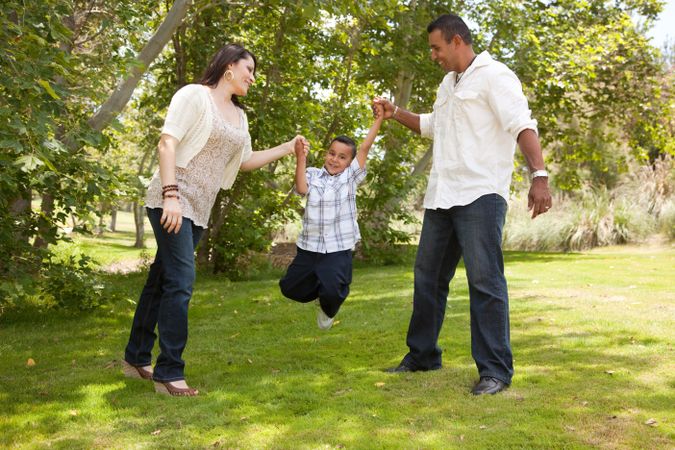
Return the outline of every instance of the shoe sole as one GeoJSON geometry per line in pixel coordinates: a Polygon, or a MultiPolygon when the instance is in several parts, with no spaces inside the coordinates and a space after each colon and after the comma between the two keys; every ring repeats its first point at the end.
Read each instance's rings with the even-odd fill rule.
{"type": "Polygon", "coordinates": [[[137,369],[137,368],[125,361],[122,361],[122,367],[124,375],[129,378],[140,379],[144,379],[140,374],[137,369]]]}
{"type": "Polygon", "coordinates": [[[154,382],[155,390],[157,393],[174,397],[195,397],[199,395],[199,391],[196,389],[193,395],[187,394],[173,393],[168,389],[164,383],[158,382],[154,382]]]}

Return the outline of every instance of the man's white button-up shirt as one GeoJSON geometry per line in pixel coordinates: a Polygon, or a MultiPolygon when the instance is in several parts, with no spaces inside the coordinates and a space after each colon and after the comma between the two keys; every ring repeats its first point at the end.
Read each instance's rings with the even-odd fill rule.
{"type": "Polygon", "coordinates": [[[456,72],[449,72],[440,84],[432,114],[420,114],[420,127],[422,136],[433,138],[433,162],[423,206],[428,209],[447,208],[469,204],[485,194],[496,193],[508,200],[513,165],[513,158],[519,133],[527,128],[537,132],[537,123],[531,116],[527,100],[523,93],[521,83],[513,72],[503,64],[492,59],[486,51],[476,57],[456,84],[456,72]]]}

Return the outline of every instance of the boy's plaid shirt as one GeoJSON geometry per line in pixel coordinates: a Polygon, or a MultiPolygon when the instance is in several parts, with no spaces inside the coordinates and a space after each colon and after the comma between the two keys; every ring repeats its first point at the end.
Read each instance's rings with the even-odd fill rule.
{"type": "Polygon", "coordinates": [[[297,242],[297,246],[304,250],[320,253],[331,253],[344,250],[352,249],[360,239],[360,233],[357,221],[356,200],[356,187],[366,178],[366,169],[360,167],[355,157],[351,164],[340,174],[332,176],[323,168],[308,168],[306,172],[308,187],[307,199],[303,221],[303,227],[297,242]]]}

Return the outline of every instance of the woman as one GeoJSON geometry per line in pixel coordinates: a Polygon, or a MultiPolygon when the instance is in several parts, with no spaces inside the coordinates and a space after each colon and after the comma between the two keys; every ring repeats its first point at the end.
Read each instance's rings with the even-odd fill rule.
{"type": "Polygon", "coordinates": [[[146,198],[147,211],[157,242],[157,252],[137,306],[123,364],[125,376],[154,380],[157,393],[179,396],[196,396],[199,391],[188,386],[184,378],[184,362],[181,357],[187,341],[188,306],[195,277],[194,250],[208,221],[218,190],[231,188],[239,169],[250,172],[293,152],[296,141],[307,150],[308,143],[301,135],[272,149],[252,152],[247,118],[238,97],[245,96],[255,79],[256,57],[239,45],[229,44],[220,49],[213,57],[199,84],[183,86],[172,98],[158,145],[159,167],[149,186],[146,198]],[[155,325],[158,329],[160,352],[153,371],[151,353],[156,336],[155,325]]]}

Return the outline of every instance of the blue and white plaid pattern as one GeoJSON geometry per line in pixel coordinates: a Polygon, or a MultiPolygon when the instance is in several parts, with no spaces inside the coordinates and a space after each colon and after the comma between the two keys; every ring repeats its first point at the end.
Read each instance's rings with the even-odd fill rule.
{"type": "Polygon", "coordinates": [[[329,253],[352,249],[360,239],[360,233],[357,221],[356,200],[356,187],[366,178],[366,169],[360,167],[355,157],[351,164],[340,174],[332,176],[323,168],[307,168],[306,173],[308,186],[307,201],[303,221],[303,227],[297,242],[297,246],[304,250],[320,253],[329,253]]]}

